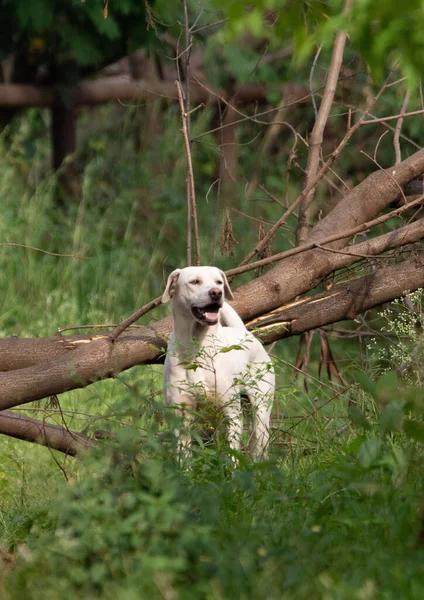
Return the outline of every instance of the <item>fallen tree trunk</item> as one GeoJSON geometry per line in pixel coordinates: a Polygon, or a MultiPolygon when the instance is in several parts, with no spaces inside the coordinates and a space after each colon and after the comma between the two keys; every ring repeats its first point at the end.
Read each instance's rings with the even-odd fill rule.
{"type": "MultiPolygon", "coordinates": [[[[0,340],[0,372],[11,371],[30,367],[62,357],[69,357],[71,353],[86,344],[90,344],[94,341],[107,339],[107,334],[93,335],[54,336],[46,338],[11,338],[0,340]]],[[[355,245],[346,247],[338,251],[319,250],[323,255],[321,261],[317,261],[316,270],[314,276],[318,279],[340,269],[364,260],[371,259],[382,253],[410,244],[424,238],[424,217],[403,227],[377,237],[355,245]]],[[[160,361],[160,356],[166,349],[166,339],[171,330],[172,321],[169,317],[147,328],[141,328],[135,331],[126,331],[123,337],[119,338],[122,343],[122,349],[119,353],[119,362],[124,365],[131,366],[148,362],[160,361]],[[146,348],[139,345],[147,344],[146,348]]],[[[240,310],[240,315],[246,320],[247,315],[240,310]]],[[[261,303],[262,299],[258,297],[257,302],[261,303]]],[[[235,290],[236,299],[239,291],[235,290]]]]}
{"type": "MultiPolygon", "coordinates": [[[[126,332],[112,343],[107,335],[85,336],[71,336],[61,341],[66,352],[51,360],[8,372],[0,373],[0,410],[6,409],[73,389],[81,388],[101,379],[112,378],[122,371],[136,365],[157,363],[166,346],[165,338],[152,331],[157,325],[126,332]]],[[[342,320],[354,318],[359,313],[424,286],[424,253],[389,267],[378,269],[372,274],[355,279],[344,286],[339,286],[324,294],[301,300],[255,320],[249,324],[251,328],[266,328],[261,336],[266,343],[342,320]],[[270,328],[270,323],[278,323],[270,328]]],[[[58,339],[45,337],[44,344],[58,344],[58,339]]],[[[160,325],[170,328],[170,319],[160,325]]],[[[24,344],[26,340],[15,340],[24,344]]]]}

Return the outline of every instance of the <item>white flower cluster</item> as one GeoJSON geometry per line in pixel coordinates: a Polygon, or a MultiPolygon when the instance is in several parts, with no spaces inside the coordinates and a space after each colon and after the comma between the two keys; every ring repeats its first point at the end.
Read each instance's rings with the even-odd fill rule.
{"type": "Polygon", "coordinates": [[[381,335],[371,339],[367,346],[372,358],[382,365],[383,372],[395,369],[407,379],[409,383],[416,385],[423,385],[424,379],[424,289],[419,289],[413,293],[409,294],[403,298],[394,300],[389,307],[381,311],[379,315],[383,322],[380,328],[381,335]]]}

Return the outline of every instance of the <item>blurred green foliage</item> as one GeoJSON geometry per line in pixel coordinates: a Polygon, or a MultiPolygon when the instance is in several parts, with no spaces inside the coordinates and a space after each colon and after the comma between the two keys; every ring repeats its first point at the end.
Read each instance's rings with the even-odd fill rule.
{"type": "Polygon", "coordinates": [[[350,8],[344,13],[345,2],[341,0],[322,1],[318,0],[256,0],[248,4],[240,0],[234,0],[229,3],[224,0],[214,0],[214,4],[225,16],[225,24],[222,30],[216,34],[221,43],[250,35],[256,40],[269,43],[271,49],[279,48],[289,40],[293,40],[296,50],[296,60],[304,60],[309,58],[319,44],[331,45],[338,30],[344,29],[348,34],[353,47],[360,53],[375,76],[381,79],[387,71],[395,66],[414,83],[420,80],[424,67],[424,14],[421,0],[409,0],[407,8],[395,0],[377,3],[371,0],[355,0],[350,8]]]}
{"type": "Polygon", "coordinates": [[[15,62],[13,80],[21,82],[42,81],[58,81],[68,83],[76,83],[81,75],[97,70],[154,41],[155,37],[153,30],[148,28],[146,21],[146,3],[132,0],[120,0],[111,4],[106,19],[103,15],[103,0],[91,0],[25,0],[18,2],[11,0],[3,0],[0,4],[0,58],[4,58],[11,53],[15,53],[15,62]]]}

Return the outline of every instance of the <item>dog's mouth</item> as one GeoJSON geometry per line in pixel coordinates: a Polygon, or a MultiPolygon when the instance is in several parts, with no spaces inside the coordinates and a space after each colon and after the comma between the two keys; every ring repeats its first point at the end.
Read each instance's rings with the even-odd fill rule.
{"type": "Polygon", "coordinates": [[[215,325],[218,321],[219,315],[219,311],[221,307],[218,303],[212,303],[203,307],[193,306],[191,308],[192,313],[195,318],[200,322],[205,323],[209,325],[215,325]]]}

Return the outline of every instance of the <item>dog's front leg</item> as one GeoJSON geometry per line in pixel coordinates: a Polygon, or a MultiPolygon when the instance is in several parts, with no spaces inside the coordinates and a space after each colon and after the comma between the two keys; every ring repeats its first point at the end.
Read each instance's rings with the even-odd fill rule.
{"type": "Polygon", "coordinates": [[[178,441],[178,450],[181,458],[186,458],[190,456],[190,449],[192,437],[191,438],[190,428],[194,417],[193,412],[196,408],[196,401],[194,397],[186,393],[182,393],[169,404],[176,407],[177,413],[181,418],[181,426],[174,429],[174,434],[178,441]]]}

